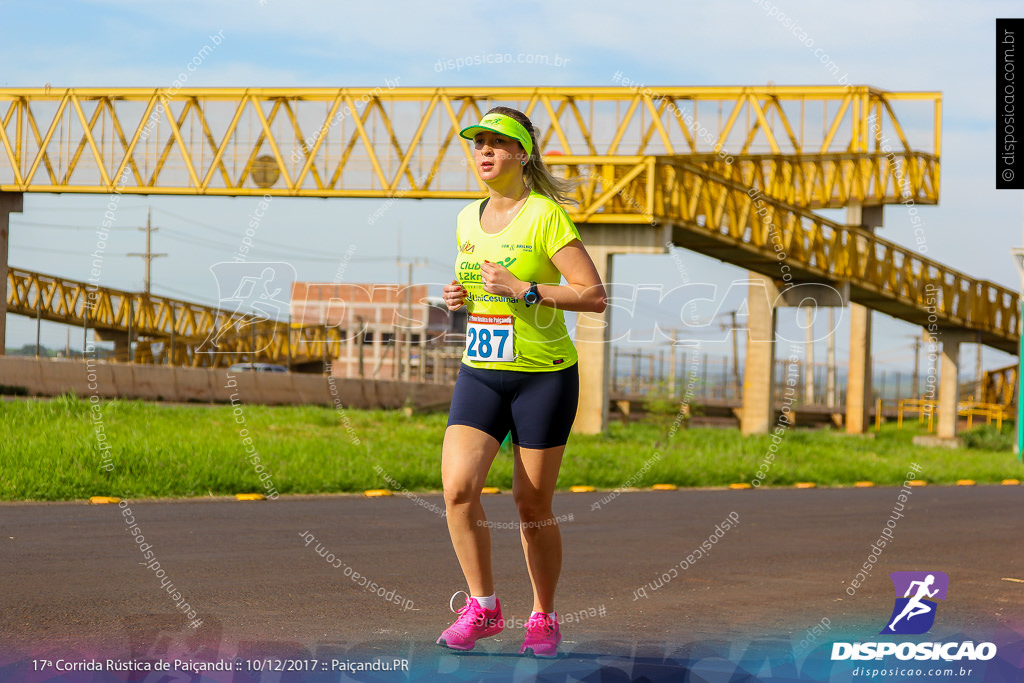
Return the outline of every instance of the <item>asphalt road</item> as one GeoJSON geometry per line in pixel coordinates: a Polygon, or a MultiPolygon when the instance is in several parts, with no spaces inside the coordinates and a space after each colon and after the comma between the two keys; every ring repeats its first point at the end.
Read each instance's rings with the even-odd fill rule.
{"type": "MultiPolygon", "coordinates": [[[[660,679],[682,661],[715,669],[719,660],[738,661],[756,640],[763,648],[807,654],[827,640],[876,638],[893,608],[894,592],[889,571],[936,570],[949,574],[950,588],[929,637],[1021,639],[1024,628],[1024,563],[1020,487],[916,487],[871,571],[851,596],[848,590],[894,512],[899,488],[868,489],[629,492],[594,508],[607,493],[557,495],[565,553],[557,607],[563,618],[563,658],[551,665],[517,657],[523,629],[514,628],[480,643],[471,655],[452,655],[432,644],[452,619],[448,597],[464,586],[443,517],[429,507],[444,507],[439,495],[369,499],[358,496],[283,497],[275,501],[129,501],[133,528],[118,505],[54,504],[0,504],[0,678],[32,658],[79,660],[97,656],[131,659],[248,659],[269,656],[330,660],[358,657],[405,658],[422,681],[441,671],[452,679],[473,680],[543,672],[590,680],[660,679]],[[383,598],[358,585],[354,571],[383,587],[383,598]],[[131,534],[136,527],[154,555],[148,563],[131,534]],[[704,557],[687,557],[717,533],[704,557]],[[805,640],[824,624],[829,625],[814,643],[805,640]],[[203,624],[189,627],[189,608],[203,624]]],[[[532,596],[508,493],[485,498],[492,531],[497,586],[507,620],[528,618],[532,596]]],[[[307,672],[262,680],[316,680],[307,672]]],[[[238,674],[230,680],[259,679],[260,673],[238,674]]]]}

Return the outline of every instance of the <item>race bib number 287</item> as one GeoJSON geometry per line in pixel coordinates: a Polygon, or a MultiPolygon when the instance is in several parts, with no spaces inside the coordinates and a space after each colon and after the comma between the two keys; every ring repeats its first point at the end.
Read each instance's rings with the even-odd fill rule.
{"type": "Polygon", "coordinates": [[[496,362],[510,362],[516,360],[513,348],[514,337],[513,324],[513,315],[490,315],[478,314],[469,316],[467,328],[466,340],[467,348],[466,354],[468,359],[477,361],[496,362]]]}

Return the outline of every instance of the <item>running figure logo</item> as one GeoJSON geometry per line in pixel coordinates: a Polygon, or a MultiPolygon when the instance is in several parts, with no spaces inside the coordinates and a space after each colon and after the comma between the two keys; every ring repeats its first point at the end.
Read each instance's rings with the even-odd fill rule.
{"type": "Polygon", "coordinates": [[[887,625],[879,634],[902,634],[906,635],[923,634],[930,630],[934,622],[937,607],[937,603],[928,598],[945,600],[950,580],[945,573],[937,571],[927,572],[894,572],[890,574],[897,596],[892,614],[887,625]]]}
{"type": "Polygon", "coordinates": [[[290,307],[290,289],[297,273],[291,264],[283,262],[220,262],[210,266],[219,290],[218,319],[201,348],[206,353],[238,353],[238,348],[232,342],[241,339],[242,348],[257,353],[265,350],[272,343],[272,336],[264,338],[261,349],[244,346],[261,324],[287,320],[290,307]]]}

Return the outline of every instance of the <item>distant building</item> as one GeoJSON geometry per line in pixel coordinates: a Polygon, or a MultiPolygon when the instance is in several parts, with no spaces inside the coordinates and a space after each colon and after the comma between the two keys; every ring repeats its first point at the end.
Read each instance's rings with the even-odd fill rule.
{"type": "Polygon", "coordinates": [[[426,285],[311,283],[293,282],[290,308],[294,326],[324,325],[337,328],[343,342],[340,354],[331,359],[331,374],[341,377],[446,381],[453,379],[464,340],[466,321],[465,309],[449,313],[440,297],[429,297],[426,285]]]}

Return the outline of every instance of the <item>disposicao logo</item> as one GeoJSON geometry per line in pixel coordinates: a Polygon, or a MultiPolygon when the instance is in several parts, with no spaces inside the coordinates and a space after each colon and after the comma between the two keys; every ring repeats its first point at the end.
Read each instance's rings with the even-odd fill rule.
{"type": "MultiPolygon", "coordinates": [[[[928,632],[933,626],[937,610],[936,600],[946,600],[949,584],[949,577],[941,571],[905,571],[890,573],[896,595],[893,611],[880,635],[919,635],[928,632]]],[[[834,642],[830,660],[878,660],[894,655],[898,660],[988,661],[997,655],[997,647],[991,642],[975,643],[971,641],[955,642],[853,642],[834,642]]]]}
{"type": "Polygon", "coordinates": [[[936,615],[937,603],[932,599],[945,600],[949,584],[949,578],[945,573],[938,571],[920,572],[905,571],[890,573],[896,594],[895,604],[887,626],[879,634],[899,634],[908,635],[925,633],[931,629],[936,615]]]}

